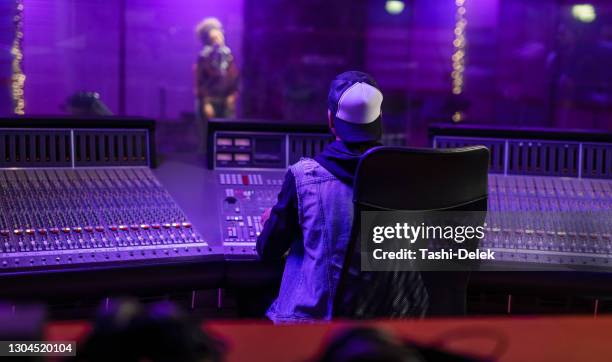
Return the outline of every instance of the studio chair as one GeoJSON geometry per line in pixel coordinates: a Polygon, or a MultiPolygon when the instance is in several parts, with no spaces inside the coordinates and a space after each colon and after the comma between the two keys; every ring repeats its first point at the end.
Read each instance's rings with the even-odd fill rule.
{"type": "Polygon", "coordinates": [[[417,149],[390,147],[379,147],[370,150],[363,155],[358,165],[354,185],[354,218],[351,235],[334,302],[333,315],[339,318],[375,318],[420,316],[425,312],[429,316],[440,316],[463,315],[466,309],[466,293],[470,271],[428,271],[424,272],[406,271],[365,272],[360,269],[360,216],[362,211],[382,211],[399,210],[422,211],[487,211],[487,187],[489,156],[488,148],[481,146],[453,149],[417,149]]]}

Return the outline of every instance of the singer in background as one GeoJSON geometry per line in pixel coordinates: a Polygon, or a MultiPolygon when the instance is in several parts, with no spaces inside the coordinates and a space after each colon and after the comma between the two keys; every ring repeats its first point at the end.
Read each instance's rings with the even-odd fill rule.
{"type": "Polygon", "coordinates": [[[203,47],[198,56],[195,66],[195,91],[197,103],[197,113],[200,119],[205,121],[211,118],[228,118],[235,117],[235,113],[239,81],[239,72],[230,49],[225,43],[224,31],[221,22],[215,18],[205,18],[195,29],[202,43],[203,47]]]}

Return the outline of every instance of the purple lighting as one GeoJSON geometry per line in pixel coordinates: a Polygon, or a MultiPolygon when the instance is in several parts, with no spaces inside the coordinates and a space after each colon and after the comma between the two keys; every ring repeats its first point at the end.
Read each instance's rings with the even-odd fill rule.
{"type": "MultiPolygon", "coordinates": [[[[114,114],[118,113],[119,36],[120,1],[31,1],[25,0],[24,44],[25,48],[24,66],[28,80],[26,84],[26,99],[29,115],[65,113],[60,108],[69,96],[79,91],[96,91],[114,114]]],[[[194,33],[194,27],[205,16],[216,16],[227,26],[226,38],[237,59],[241,60],[242,14],[243,0],[183,1],[156,0],[152,1],[129,0],[125,2],[126,30],[126,114],[177,119],[183,111],[193,111],[192,67],[200,46],[194,33]]]]}

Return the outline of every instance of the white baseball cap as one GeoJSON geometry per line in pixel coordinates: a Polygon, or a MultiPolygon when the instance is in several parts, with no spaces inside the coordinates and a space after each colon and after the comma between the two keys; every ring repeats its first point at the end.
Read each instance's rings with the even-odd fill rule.
{"type": "Polygon", "coordinates": [[[334,121],[334,126],[337,136],[345,142],[352,143],[372,142],[380,140],[382,133],[382,115],[381,108],[383,96],[374,79],[366,73],[355,71],[351,71],[340,74],[332,81],[328,98],[328,105],[334,121]]]}

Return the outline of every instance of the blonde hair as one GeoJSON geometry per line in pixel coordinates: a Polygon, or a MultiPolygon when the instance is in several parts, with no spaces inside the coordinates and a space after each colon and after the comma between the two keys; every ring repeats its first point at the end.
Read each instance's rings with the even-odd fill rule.
{"type": "Polygon", "coordinates": [[[205,44],[209,44],[210,40],[209,35],[210,31],[214,29],[219,31],[223,34],[223,28],[222,24],[218,18],[214,17],[205,18],[196,26],[195,31],[201,41],[205,44]]]}

